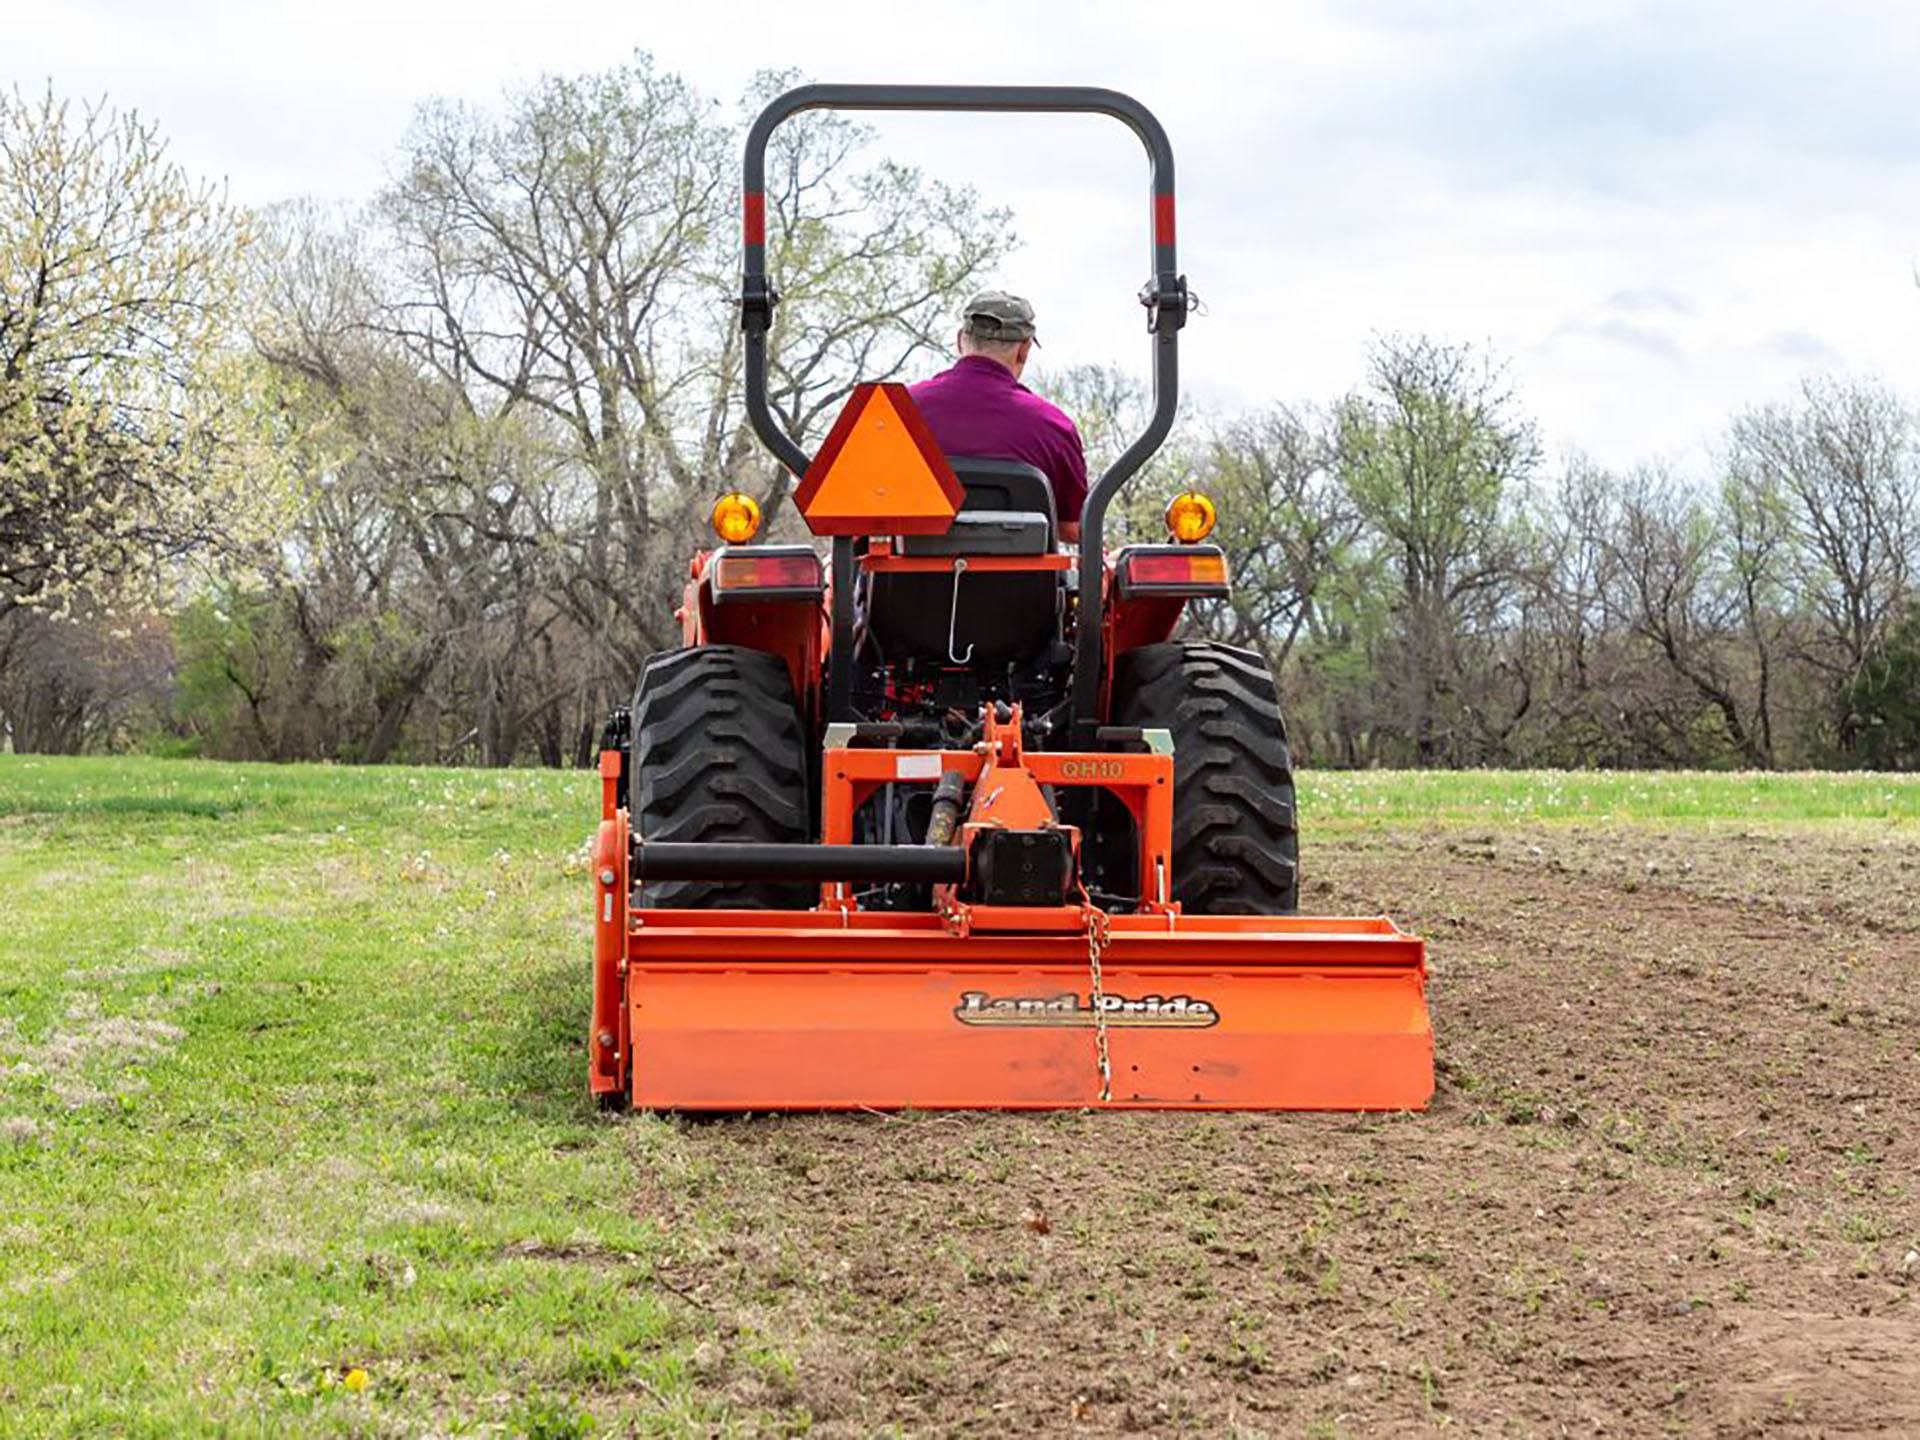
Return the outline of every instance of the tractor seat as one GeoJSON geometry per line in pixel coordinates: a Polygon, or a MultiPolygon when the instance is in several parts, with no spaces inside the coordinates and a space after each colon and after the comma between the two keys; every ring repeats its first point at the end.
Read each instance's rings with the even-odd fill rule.
{"type": "MultiPolygon", "coordinates": [[[[1022,662],[1042,653],[1061,631],[1062,571],[1037,569],[963,574],[955,613],[953,576],[946,572],[884,572],[873,575],[865,597],[868,629],[888,659],[922,658],[947,661],[950,619],[956,646],[974,664],[1002,665],[1022,662]]],[[[895,542],[898,554],[919,557],[1042,556],[1054,550],[1057,526],[1053,495],[1048,479],[1033,466],[1006,460],[953,456],[948,460],[967,493],[950,529],[945,534],[900,536],[895,542]]]]}
{"type": "Polygon", "coordinates": [[[897,541],[899,553],[912,556],[1041,555],[1051,551],[1058,528],[1051,485],[1039,469],[1018,461],[953,455],[948,459],[966,494],[950,529],[944,534],[903,536],[897,541]]]}

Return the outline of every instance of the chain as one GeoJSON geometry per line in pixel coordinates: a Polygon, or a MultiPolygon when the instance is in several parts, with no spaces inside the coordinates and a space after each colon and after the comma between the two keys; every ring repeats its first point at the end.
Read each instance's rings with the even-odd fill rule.
{"type": "Polygon", "coordinates": [[[1108,1030],[1104,1005],[1103,954],[1109,938],[1109,916],[1093,904],[1083,891],[1083,916],[1085,924],[1090,981],[1090,999],[1094,1014],[1095,1047],[1101,1085],[1099,1098],[1103,1104],[1111,1101],[1111,1069],[1108,1030]]]}

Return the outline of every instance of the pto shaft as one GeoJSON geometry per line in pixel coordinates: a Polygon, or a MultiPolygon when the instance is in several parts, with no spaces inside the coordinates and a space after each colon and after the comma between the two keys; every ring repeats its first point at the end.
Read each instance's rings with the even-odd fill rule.
{"type": "Polygon", "coordinates": [[[631,870],[635,881],[676,880],[772,882],[880,882],[958,884],[965,879],[966,859],[964,851],[952,846],[725,843],[644,843],[634,846],[631,870]]]}

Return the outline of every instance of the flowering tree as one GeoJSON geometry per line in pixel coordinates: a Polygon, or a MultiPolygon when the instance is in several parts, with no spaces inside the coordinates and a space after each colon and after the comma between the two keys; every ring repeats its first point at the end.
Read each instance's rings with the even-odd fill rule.
{"type": "Polygon", "coordinates": [[[63,614],[82,596],[139,599],[184,557],[269,532],[276,518],[273,452],[264,426],[263,368],[233,341],[248,224],[214,186],[195,183],[169,159],[153,125],[99,105],[76,108],[49,93],[35,100],[0,93],[0,617],[24,606],[63,614]]]}

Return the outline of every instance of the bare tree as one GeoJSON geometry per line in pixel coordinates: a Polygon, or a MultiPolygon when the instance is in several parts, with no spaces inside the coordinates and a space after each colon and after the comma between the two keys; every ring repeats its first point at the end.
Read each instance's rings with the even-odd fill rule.
{"type": "Polygon", "coordinates": [[[1791,516],[1777,489],[1763,476],[1747,470],[1737,455],[1731,459],[1719,496],[1719,534],[1723,580],[1751,668],[1753,713],[1758,753],[1771,765],[1778,754],[1775,726],[1778,703],[1779,666],[1789,626],[1792,547],[1791,516]]]}
{"type": "Polygon", "coordinates": [[[1565,468],[1538,518],[1543,553],[1537,603],[1528,616],[1541,630],[1538,658],[1545,680],[1541,722],[1550,749],[1567,746],[1561,753],[1591,758],[1617,754],[1619,738],[1608,708],[1618,648],[1608,645],[1614,621],[1607,602],[1613,587],[1612,539],[1617,517],[1617,481],[1608,473],[1577,455],[1565,468]]]}
{"type": "MultiPolygon", "coordinates": [[[[1031,372],[1027,383],[1055,403],[1074,419],[1084,446],[1090,478],[1104,471],[1145,427],[1152,408],[1147,388],[1139,379],[1115,364],[1080,364],[1057,371],[1031,372]]],[[[1147,487],[1136,484],[1123,493],[1123,504],[1133,493],[1147,487]]]]}
{"type": "Polygon", "coordinates": [[[1513,570],[1511,507],[1517,487],[1529,477],[1539,454],[1532,426],[1519,415],[1501,367],[1481,351],[1422,338],[1390,337],[1374,345],[1369,386],[1342,402],[1338,421],[1339,471],[1361,518],[1377,537],[1397,587],[1399,625],[1389,679],[1397,694],[1395,719],[1423,766],[1458,759],[1458,699],[1453,685],[1461,667],[1460,640],[1467,612],[1506,583],[1513,570]]]}
{"type": "MultiPolygon", "coordinates": [[[[1725,552],[1725,537],[1708,507],[1664,471],[1643,467],[1624,478],[1617,531],[1611,543],[1611,555],[1621,592],[1620,608],[1635,632],[1653,645],[1672,671],[1710,705],[1736,755],[1754,767],[1772,768],[1771,725],[1762,703],[1764,695],[1740,661],[1738,642],[1742,604],[1740,586],[1728,584],[1720,562],[1725,552]]],[[[1668,729],[1687,725],[1685,715],[1667,721],[1668,729]]]]}
{"type": "Polygon", "coordinates": [[[1778,508],[1790,527],[1797,572],[1795,590],[1816,621],[1818,640],[1804,658],[1829,673],[1837,708],[1835,724],[1841,750],[1852,750],[1855,740],[1843,696],[1878,650],[1910,593],[1920,555],[1920,465],[1916,465],[1911,407],[1874,382],[1809,379],[1797,404],[1768,406],[1748,412],[1733,423],[1728,459],[1746,494],[1769,497],[1767,514],[1778,508]]]}
{"type": "Polygon", "coordinates": [[[0,749],[9,744],[17,752],[70,753],[114,748],[160,726],[171,687],[169,629],[163,616],[150,613],[132,617],[86,613],[61,619],[23,606],[0,620],[0,749]]]}
{"type": "Polygon", "coordinates": [[[1280,406],[1219,426],[1208,443],[1206,480],[1219,491],[1222,511],[1219,540],[1229,554],[1236,592],[1223,620],[1224,639],[1265,650],[1277,671],[1284,673],[1300,637],[1320,620],[1319,600],[1333,575],[1354,563],[1352,552],[1362,533],[1360,511],[1340,482],[1335,446],[1327,417],[1280,406]]]}
{"type": "MultiPolygon", "coordinates": [[[[581,763],[645,653],[675,641],[674,610],[714,492],[748,487],[776,513],[791,477],[761,452],[741,407],[736,159],[741,122],[785,77],[761,76],[735,114],[642,57],[601,74],[543,79],[495,108],[432,104],[418,112],[396,180],[363,210],[288,206],[253,220],[173,167],[155,130],[131,116],[0,95],[0,729],[15,747],[115,747],[156,722],[218,753],[276,758],[581,763]],[[189,580],[188,558],[238,559],[210,584],[189,580]]],[[[1810,379],[1795,400],[1737,416],[1711,474],[1611,473],[1577,460],[1537,489],[1538,444],[1494,357],[1474,347],[1399,336],[1375,343],[1363,384],[1328,408],[1276,403],[1230,418],[1190,414],[1113,515],[1115,537],[1157,541],[1166,495],[1195,484],[1214,493],[1236,591],[1184,623],[1265,652],[1279,671],[1299,749],[1336,764],[1910,763],[1919,726],[1910,680],[1920,669],[1920,472],[1911,406],[1873,381],[1810,379]]],[[[842,118],[809,114],[780,129],[768,158],[769,267],[784,295],[771,337],[771,398],[784,426],[816,439],[856,379],[888,379],[946,351],[958,294],[979,287],[1013,242],[1006,215],[868,154],[869,131],[842,118]]],[[[1084,365],[1034,379],[1078,418],[1095,472],[1145,423],[1146,390],[1116,367],[1084,365]]]]}
{"type": "MultiPolygon", "coordinates": [[[[741,346],[730,303],[737,262],[735,134],[688,85],[646,59],[594,76],[544,79],[497,115],[447,104],[424,107],[409,142],[407,170],[382,201],[400,270],[386,323],[420,364],[460,391],[481,415],[528,412],[553,434],[582,485],[553,518],[574,562],[560,596],[576,624],[601,639],[599,691],[620,694],[645,654],[669,640],[674,592],[708,497],[720,487],[749,486],[776,503],[788,479],[758,448],[740,405],[741,346]]],[[[1004,215],[894,164],[856,165],[868,132],[843,117],[806,116],[780,129],[768,157],[769,267],[785,295],[770,340],[772,404],[795,433],[816,433],[856,379],[891,379],[925,348],[945,344],[945,311],[1012,242],[1004,215]]]]}
{"type": "MultiPolygon", "coordinates": [[[[231,635],[214,615],[196,623],[194,644],[239,655],[231,688],[246,744],[383,759],[396,752],[507,763],[530,750],[551,764],[585,758],[609,701],[623,696],[644,654],[672,642],[674,607],[709,499],[720,488],[751,487],[776,506],[788,479],[757,447],[739,398],[736,132],[705,99],[643,58],[605,74],[543,80],[498,111],[434,104],[419,112],[401,178],[365,213],[290,207],[271,216],[258,282],[255,346],[285,384],[284,414],[307,501],[292,544],[260,555],[274,613],[270,622],[236,600],[231,635]]],[[[854,379],[887,379],[948,334],[947,308],[1012,241],[1004,216],[896,166],[860,162],[865,131],[827,116],[784,126],[769,158],[770,264],[785,294],[773,338],[773,402],[796,433],[818,432],[854,379]]]]}

